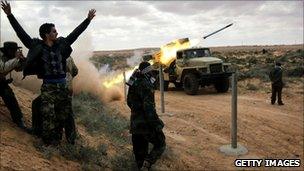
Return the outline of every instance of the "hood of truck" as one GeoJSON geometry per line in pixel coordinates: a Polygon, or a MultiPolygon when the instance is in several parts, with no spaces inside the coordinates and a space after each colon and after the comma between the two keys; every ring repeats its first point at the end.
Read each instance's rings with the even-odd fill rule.
{"type": "Polygon", "coordinates": [[[213,57],[203,57],[199,58],[194,58],[187,60],[188,61],[184,64],[183,64],[181,59],[179,64],[185,66],[190,67],[203,66],[207,66],[207,64],[209,64],[222,63],[223,61],[221,59],[213,57]]]}

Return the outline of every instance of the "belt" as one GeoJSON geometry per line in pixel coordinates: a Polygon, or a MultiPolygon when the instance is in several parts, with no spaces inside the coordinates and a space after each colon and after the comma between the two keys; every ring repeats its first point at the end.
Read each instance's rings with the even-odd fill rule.
{"type": "Polygon", "coordinates": [[[65,84],[66,83],[66,79],[64,78],[61,78],[57,79],[43,79],[43,83],[46,84],[65,84]]]}

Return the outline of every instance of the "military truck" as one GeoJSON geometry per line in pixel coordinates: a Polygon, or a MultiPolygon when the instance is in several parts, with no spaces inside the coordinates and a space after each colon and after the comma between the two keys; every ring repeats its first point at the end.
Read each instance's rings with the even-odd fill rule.
{"type": "MultiPolygon", "coordinates": [[[[186,93],[190,95],[194,95],[198,93],[199,88],[210,85],[214,85],[215,89],[220,93],[228,91],[229,87],[229,78],[232,74],[231,63],[225,63],[220,59],[212,56],[211,52],[209,48],[201,47],[194,47],[190,48],[190,42],[188,38],[183,38],[171,42],[162,47],[160,51],[157,52],[152,55],[143,56],[143,60],[147,60],[151,59],[153,64],[155,68],[155,73],[158,74],[158,69],[161,64],[164,69],[164,91],[168,90],[169,83],[173,83],[176,88],[183,88],[186,93]],[[163,60],[164,55],[166,60],[163,60]]],[[[233,25],[233,23],[226,26],[203,37],[205,39],[233,25]]]]}
{"type": "MultiPolygon", "coordinates": [[[[164,65],[164,90],[167,91],[170,83],[174,84],[176,88],[183,88],[186,93],[190,95],[194,95],[197,94],[200,88],[205,86],[214,85],[215,89],[220,93],[228,91],[229,87],[229,78],[232,74],[231,65],[230,63],[225,63],[220,59],[212,56],[210,49],[201,47],[197,47],[193,48],[189,48],[176,51],[176,58],[168,66],[164,65]]],[[[154,63],[157,69],[157,64],[159,67],[159,63],[154,63]]],[[[145,58],[147,59],[147,55],[145,58]]]]}

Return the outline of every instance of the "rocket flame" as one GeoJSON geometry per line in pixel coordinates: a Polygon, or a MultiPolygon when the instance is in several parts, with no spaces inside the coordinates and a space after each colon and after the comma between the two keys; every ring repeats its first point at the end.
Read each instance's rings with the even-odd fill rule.
{"type": "MultiPolygon", "coordinates": [[[[108,78],[103,81],[103,85],[107,88],[111,88],[113,86],[124,82],[124,78],[122,73],[118,74],[116,76],[109,78],[108,78]]],[[[128,80],[131,76],[133,72],[137,67],[133,67],[135,68],[125,71],[126,76],[126,80],[128,80]]]]}
{"type": "MultiPolygon", "coordinates": [[[[113,86],[118,84],[123,83],[124,80],[123,75],[124,74],[120,73],[115,76],[110,78],[108,78],[103,81],[103,85],[107,88],[111,88],[113,86]]],[[[134,71],[135,70],[139,67],[137,66],[136,66],[133,68],[125,71],[126,82],[127,80],[128,82],[128,80],[131,76],[134,71]]],[[[152,65],[153,64],[153,60],[149,60],[151,61],[147,61],[152,65]]]]}
{"type": "MultiPolygon", "coordinates": [[[[178,39],[171,42],[163,46],[161,46],[161,50],[157,52],[153,55],[154,61],[152,60],[153,61],[150,60],[151,65],[153,65],[153,63],[159,63],[169,66],[172,61],[176,59],[176,52],[179,50],[188,48],[191,46],[195,45],[200,41],[198,40],[191,40],[191,43],[190,40],[188,38],[184,38],[182,39],[178,39]]],[[[103,85],[107,88],[111,88],[113,86],[124,82],[123,74],[121,73],[113,77],[110,77],[106,79],[103,81],[103,85]]],[[[133,72],[137,67],[137,66],[132,69],[125,71],[126,75],[126,80],[128,80],[131,76],[133,72]]]]}
{"type": "Polygon", "coordinates": [[[169,66],[171,62],[175,59],[176,59],[176,53],[177,51],[182,49],[189,48],[190,46],[190,42],[188,38],[183,38],[185,39],[178,39],[171,42],[163,46],[162,46],[160,51],[154,55],[156,63],[157,62],[159,62],[165,65],[169,66]]]}

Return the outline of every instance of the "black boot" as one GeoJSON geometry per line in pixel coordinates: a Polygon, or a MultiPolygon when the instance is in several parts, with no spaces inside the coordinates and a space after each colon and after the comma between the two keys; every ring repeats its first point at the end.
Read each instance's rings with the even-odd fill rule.
{"type": "Polygon", "coordinates": [[[19,128],[23,129],[27,128],[26,127],[22,119],[20,119],[20,120],[15,122],[19,128]]]}

